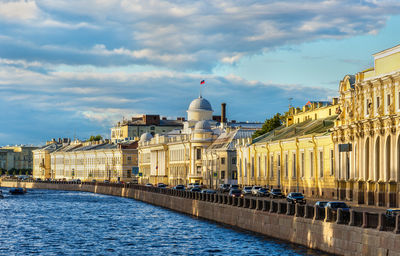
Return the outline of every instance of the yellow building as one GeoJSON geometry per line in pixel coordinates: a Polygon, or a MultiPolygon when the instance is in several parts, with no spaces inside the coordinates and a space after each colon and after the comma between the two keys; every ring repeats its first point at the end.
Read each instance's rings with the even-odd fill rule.
{"type": "Polygon", "coordinates": [[[107,180],[111,182],[122,181],[131,181],[135,178],[132,173],[133,168],[137,166],[137,141],[133,141],[116,144],[111,144],[107,142],[100,141],[94,142],[86,142],[74,141],[72,143],[59,148],[50,153],[51,159],[51,178],[58,180],[68,180],[79,179],[82,181],[93,181],[91,180],[102,181],[107,180]]]}
{"type": "Polygon", "coordinates": [[[360,72],[355,75],[347,75],[340,83],[340,114],[333,131],[333,138],[335,145],[335,149],[337,172],[337,181],[340,192],[340,198],[357,201],[356,203],[392,207],[400,206],[399,188],[400,170],[400,132],[399,128],[400,100],[400,45],[391,48],[374,54],[374,67],[360,72]]]}
{"type": "Polygon", "coordinates": [[[215,140],[217,136],[212,129],[212,125],[215,127],[216,122],[212,120],[212,115],[213,111],[211,105],[207,100],[200,96],[200,97],[192,101],[187,111],[188,115],[188,120],[184,122],[183,130],[178,130],[174,133],[170,133],[163,135],[157,134],[153,137],[150,133],[146,133],[141,136],[139,143],[139,169],[142,176],[141,183],[145,183],[149,182],[154,184],[160,182],[171,185],[194,183],[194,182],[203,183],[203,165],[202,158],[207,148],[215,140]]]}
{"type": "Polygon", "coordinates": [[[3,149],[7,149],[12,150],[14,157],[14,163],[12,168],[19,170],[32,170],[33,168],[33,155],[32,151],[36,149],[37,149],[37,147],[31,146],[26,146],[20,145],[22,146],[6,146],[1,148],[3,149]]]}
{"type": "Polygon", "coordinates": [[[167,120],[166,118],[162,118],[158,115],[144,115],[137,117],[133,117],[129,120],[123,120],[122,122],[118,122],[117,125],[111,128],[111,142],[118,142],[126,140],[132,140],[139,137],[145,133],[149,133],[153,135],[158,134],[164,134],[177,129],[182,129],[183,125],[184,118],[177,118],[177,120],[167,120]]]}
{"type": "Polygon", "coordinates": [[[50,143],[49,143],[45,146],[42,147],[35,150],[33,150],[33,174],[32,174],[34,178],[47,179],[52,178],[51,165],[51,156],[50,154],[54,151],[62,147],[64,145],[62,144],[54,141],[50,143]]]}
{"type": "Polygon", "coordinates": [[[237,147],[237,154],[238,182],[242,185],[260,185],[267,186],[271,188],[281,188],[285,194],[294,191],[301,192],[308,196],[313,197],[331,198],[337,196],[337,191],[335,187],[333,143],[331,135],[329,131],[334,125],[334,121],[337,117],[336,112],[339,107],[335,98],[332,102],[309,102],[301,109],[290,108],[286,124],[253,140],[249,139],[239,139],[237,147]]]}

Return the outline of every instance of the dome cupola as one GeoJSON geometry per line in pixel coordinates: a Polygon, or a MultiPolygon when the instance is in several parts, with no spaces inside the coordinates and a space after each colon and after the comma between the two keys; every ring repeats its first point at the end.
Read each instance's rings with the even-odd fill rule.
{"type": "Polygon", "coordinates": [[[213,111],[211,105],[208,100],[204,98],[201,96],[198,97],[191,102],[187,111],[188,113],[188,120],[199,121],[208,120],[212,120],[212,115],[213,111]]]}

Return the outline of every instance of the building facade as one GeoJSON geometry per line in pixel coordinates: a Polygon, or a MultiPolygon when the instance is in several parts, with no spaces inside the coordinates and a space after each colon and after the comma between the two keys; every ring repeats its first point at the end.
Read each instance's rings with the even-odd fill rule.
{"type": "Polygon", "coordinates": [[[77,141],[57,149],[50,154],[51,158],[51,178],[58,180],[63,179],[68,180],[79,179],[82,181],[93,181],[91,180],[102,181],[107,180],[111,182],[124,181],[131,181],[134,177],[132,172],[134,167],[137,167],[137,141],[117,144],[112,144],[100,141],[96,142],[82,142],[77,141]]]}
{"type": "Polygon", "coordinates": [[[372,55],[374,59],[374,67],[360,72],[355,75],[348,75],[341,81],[339,90],[341,111],[333,131],[333,140],[335,145],[336,165],[336,175],[337,185],[340,191],[340,198],[354,201],[360,204],[394,207],[400,206],[400,172],[400,114],[400,45],[372,55]]]}
{"type": "Polygon", "coordinates": [[[37,147],[29,146],[24,146],[7,146],[0,148],[0,169],[8,171],[13,170],[11,169],[18,170],[33,170],[33,155],[32,151],[38,148],[37,147]]]}
{"type": "MultiPolygon", "coordinates": [[[[170,185],[187,184],[196,182],[211,187],[215,187],[222,182],[228,182],[237,183],[237,177],[236,164],[228,164],[236,161],[235,147],[233,145],[235,136],[250,136],[257,128],[248,129],[247,133],[238,132],[236,131],[243,128],[232,129],[225,123],[216,122],[211,105],[206,99],[200,97],[191,102],[187,111],[188,120],[184,122],[183,129],[161,135],[156,133],[154,137],[148,133],[142,135],[139,144],[139,168],[142,176],[141,183],[157,183],[162,182],[170,185]],[[219,139],[219,144],[215,142],[219,139]]],[[[222,114],[218,121],[226,120],[226,104],[222,103],[222,114]]],[[[246,124],[240,123],[240,125],[246,126],[246,124]]],[[[250,124],[255,126],[258,124],[250,124]]]]}
{"type": "Polygon", "coordinates": [[[335,185],[333,143],[330,130],[334,124],[339,106],[336,98],[331,102],[308,102],[302,109],[298,108],[291,108],[287,117],[286,124],[276,129],[253,140],[249,139],[239,139],[237,147],[237,157],[238,181],[240,185],[259,185],[266,186],[270,188],[281,188],[285,194],[294,191],[301,192],[308,196],[313,197],[331,198],[336,196],[337,192],[335,185]]]}
{"type": "Polygon", "coordinates": [[[93,180],[102,181],[106,180],[114,182],[119,181],[130,181],[136,178],[133,170],[138,167],[137,141],[127,141],[116,144],[111,144],[107,142],[100,141],[88,142],[75,141],[71,142],[67,140],[63,143],[53,140],[45,146],[33,151],[33,177],[43,179],[70,180],[79,179],[82,181],[91,181],[93,180]]]}
{"type": "Polygon", "coordinates": [[[164,134],[177,129],[182,129],[183,125],[184,118],[177,118],[177,120],[167,120],[166,118],[162,118],[158,115],[143,115],[139,117],[132,117],[131,120],[123,120],[122,122],[118,122],[117,125],[111,128],[111,142],[118,142],[126,140],[132,140],[139,137],[145,133],[149,133],[153,135],[158,134],[164,134]]]}

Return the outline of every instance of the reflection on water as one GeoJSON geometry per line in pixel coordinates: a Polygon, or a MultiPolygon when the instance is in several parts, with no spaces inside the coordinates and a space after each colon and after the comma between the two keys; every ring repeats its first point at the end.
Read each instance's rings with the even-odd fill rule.
{"type": "Polygon", "coordinates": [[[215,223],[202,220],[130,199],[82,192],[39,190],[29,190],[26,195],[8,195],[8,189],[2,188],[5,198],[0,200],[0,255],[26,255],[30,254],[45,255],[174,255],[317,255],[321,252],[315,251],[259,236],[249,232],[240,231],[228,228],[215,223]]]}

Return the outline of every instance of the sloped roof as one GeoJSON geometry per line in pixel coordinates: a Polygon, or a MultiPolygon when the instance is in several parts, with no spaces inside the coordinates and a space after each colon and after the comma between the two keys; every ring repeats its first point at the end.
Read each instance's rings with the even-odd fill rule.
{"type": "Polygon", "coordinates": [[[237,129],[228,133],[227,131],[223,133],[209,146],[207,150],[235,150],[235,145],[236,139],[247,138],[251,137],[252,136],[254,132],[253,130],[237,129]]]}
{"type": "Polygon", "coordinates": [[[281,140],[286,139],[297,137],[301,137],[307,135],[323,135],[329,133],[329,129],[334,126],[334,120],[338,117],[335,115],[323,119],[309,120],[289,126],[290,127],[281,126],[265,134],[253,139],[253,144],[258,143],[262,143],[281,140]]]}

